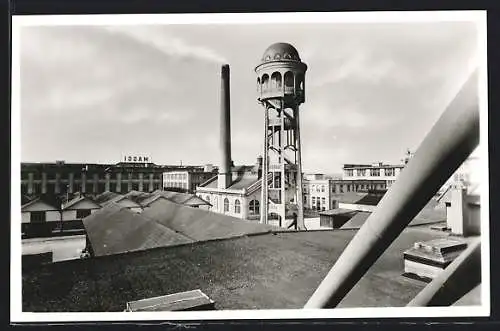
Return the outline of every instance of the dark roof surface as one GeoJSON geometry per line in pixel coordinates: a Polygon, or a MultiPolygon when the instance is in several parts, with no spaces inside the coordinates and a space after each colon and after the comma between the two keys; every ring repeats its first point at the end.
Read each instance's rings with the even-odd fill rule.
{"type": "Polygon", "coordinates": [[[341,215],[346,214],[353,213],[353,211],[352,209],[348,209],[339,208],[335,209],[319,212],[319,215],[341,215]]]}
{"type": "Polygon", "coordinates": [[[215,239],[226,238],[244,235],[269,232],[273,230],[278,230],[275,227],[254,222],[247,221],[237,218],[201,209],[193,208],[177,204],[167,200],[161,199],[155,201],[145,208],[141,215],[148,218],[155,220],[167,227],[196,241],[210,240],[215,239]]]}
{"type": "Polygon", "coordinates": [[[84,200],[86,198],[83,196],[75,196],[74,198],[70,200],[63,204],[63,209],[65,209],[72,206],[80,201],[84,200]]]}
{"type": "MultiPolygon", "coordinates": [[[[93,312],[98,311],[124,311],[126,302],[195,289],[200,289],[215,301],[216,309],[302,308],[356,232],[352,230],[329,231],[292,232],[260,235],[226,240],[204,242],[89,259],[60,262],[23,271],[23,311],[48,311],[52,312],[73,311],[93,312]]],[[[418,241],[424,241],[444,236],[443,232],[431,231],[419,228],[407,228],[389,248],[341,303],[339,307],[392,307],[405,305],[427,284],[401,276],[404,270],[402,252],[418,241]]]]}
{"type": "Polygon", "coordinates": [[[95,256],[118,254],[131,251],[147,249],[157,247],[163,247],[191,242],[193,241],[183,236],[160,224],[115,203],[110,203],[105,207],[86,217],[83,221],[84,226],[95,256]]]}
{"type": "Polygon", "coordinates": [[[193,206],[209,205],[211,204],[204,200],[193,194],[170,191],[157,190],[150,193],[135,191],[131,191],[124,196],[139,204],[143,207],[147,206],[159,198],[162,197],[166,199],[175,203],[193,206]]]}
{"type": "MultiPolygon", "coordinates": [[[[446,221],[446,210],[443,203],[439,204],[436,200],[431,199],[425,207],[415,217],[409,224],[408,226],[416,226],[421,225],[438,223],[446,221]]],[[[345,223],[341,228],[344,229],[355,229],[360,228],[371,214],[370,212],[357,212],[354,216],[345,223]]]]}
{"type": "Polygon", "coordinates": [[[164,197],[170,201],[178,204],[182,204],[188,200],[192,197],[192,194],[170,191],[160,191],[156,193],[156,194],[164,197]]]}
{"type": "Polygon", "coordinates": [[[280,61],[284,60],[293,61],[301,61],[298,51],[295,47],[288,43],[279,42],[271,45],[266,49],[261,59],[262,62],[280,61]]]}
{"type": "Polygon", "coordinates": [[[118,196],[120,196],[120,194],[113,192],[107,191],[98,195],[93,199],[96,203],[101,204],[102,204],[115,198],[118,196]]]}
{"type": "Polygon", "coordinates": [[[372,205],[374,206],[378,204],[383,197],[385,193],[379,193],[357,192],[348,192],[342,193],[332,194],[332,198],[342,203],[346,203],[366,205],[372,205]]]}
{"type": "Polygon", "coordinates": [[[363,225],[366,220],[371,214],[370,212],[358,212],[354,214],[352,218],[351,218],[344,224],[339,228],[343,229],[358,229],[363,225]]]}
{"type": "Polygon", "coordinates": [[[151,195],[151,193],[138,191],[132,190],[123,195],[139,204],[141,204],[141,200],[142,201],[150,197],[151,195]]]}
{"type": "Polygon", "coordinates": [[[117,195],[117,196],[109,200],[105,201],[101,203],[101,206],[106,206],[110,204],[118,203],[121,201],[129,201],[136,205],[138,207],[140,207],[140,204],[139,204],[132,199],[123,195],[117,195]]]}
{"type": "Polygon", "coordinates": [[[64,204],[63,205],[63,209],[72,209],[69,207],[72,207],[81,201],[86,200],[90,202],[96,206],[96,208],[100,208],[100,206],[93,200],[82,195],[78,196],[78,195],[64,204]]]}
{"type": "Polygon", "coordinates": [[[203,205],[211,206],[211,204],[205,200],[195,195],[192,195],[192,197],[185,201],[183,204],[189,206],[205,206],[203,205]]]}
{"type": "Polygon", "coordinates": [[[46,204],[51,207],[53,208],[49,210],[60,210],[61,203],[61,199],[58,197],[54,195],[47,194],[43,194],[33,199],[29,200],[24,204],[21,206],[21,210],[22,210],[36,203],[37,202],[42,202],[46,204]]]}
{"type": "MultiPolygon", "coordinates": [[[[248,188],[250,186],[255,183],[259,181],[257,174],[247,172],[236,176],[234,176],[228,189],[240,190],[248,188]]],[[[217,188],[218,186],[218,179],[217,177],[208,182],[203,186],[201,187],[212,188],[217,188]]]]}
{"type": "Polygon", "coordinates": [[[226,238],[251,234],[270,232],[276,228],[223,215],[204,210],[181,205],[171,202],[159,194],[156,199],[139,214],[110,201],[105,207],[86,217],[83,221],[84,226],[95,256],[109,255],[158,247],[163,247],[197,241],[226,238]]]}
{"type": "Polygon", "coordinates": [[[25,195],[21,195],[21,206],[22,206],[30,202],[34,199],[36,199],[25,195]]]}

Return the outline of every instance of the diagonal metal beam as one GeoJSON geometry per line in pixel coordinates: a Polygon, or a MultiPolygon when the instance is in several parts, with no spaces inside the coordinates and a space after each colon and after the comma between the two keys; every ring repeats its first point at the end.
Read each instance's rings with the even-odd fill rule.
{"type": "Polygon", "coordinates": [[[467,158],[479,143],[479,115],[477,70],[470,77],[425,138],[413,157],[399,176],[398,179],[380,202],[378,206],[351,241],[307,303],[304,308],[331,308],[336,307],[410,222],[420,211],[446,181],[467,158]]]}

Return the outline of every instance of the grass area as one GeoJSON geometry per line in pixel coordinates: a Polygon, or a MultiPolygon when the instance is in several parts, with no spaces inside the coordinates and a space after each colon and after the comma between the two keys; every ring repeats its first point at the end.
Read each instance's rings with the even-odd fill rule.
{"type": "MultiPolygon", "coordinates": [[[[66,261],[23,271],[23,311],[49,311],[53,312],[74,311],[96,312],[101,311],[123,311],[127,302],[140,299],[196,289],[200,289],[215,301],[216,309],[238,309],[301,308],[314,291],[355,233],[351,230],[281,233],[197,243],[85,260],[66,261]]],[[[419,240],[428,240],[443,234],[407,229],[344,300],[340,306],[360,307],[373,306],[403,306],[412,299],[425,284],[403,277],[403,251],[419,240]]]]}

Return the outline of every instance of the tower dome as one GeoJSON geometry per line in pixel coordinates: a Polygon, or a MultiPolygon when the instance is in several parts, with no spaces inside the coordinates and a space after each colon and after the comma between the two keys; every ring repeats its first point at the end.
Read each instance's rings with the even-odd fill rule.
{"type": "Polygon", "coordinates": [[[288,43],[283,43],[275,43],[268,47],[264,53],[261,60],[262,62],[281,61],[301,61],[298,51],[295,47],[288,43]]]}
{"type": "Polygon", "coordinates": [[[259,101],[266,99],[270,100],[284,97],[284,101],[286,107],[303,103],[305,100],[305,74],[308,66],[300,59],[299,53],[295,47],[288,43],[280,42],[270,45],[264,52],[260,62],[255,68],[257,76],[257,92],[259,101]]]}

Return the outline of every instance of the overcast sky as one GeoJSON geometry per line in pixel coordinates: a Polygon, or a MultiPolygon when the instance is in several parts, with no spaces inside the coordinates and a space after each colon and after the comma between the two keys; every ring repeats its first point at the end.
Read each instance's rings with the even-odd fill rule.
{"type": "Polygon", "coordinates": [[[252,25],[230,25],[80,26],[24,27],[21,31],[21,158],[24,162],[44,162],[62,160],[69,162],[118,162],[124,154],[149,155],[156,164],[218,164],[220,64],[226,62],[231,65],[232,153],[235,164],[252,164],[261,152],[263,131],[263,110],[256,100],[256,76],[254,70],[266,48],[274,42],[289,42],[297,48],[303,61],[308,63],[306,101],[301,108],[301,126],[304,172],[339,173],[342,163],[399,162],[407,148],[415,150],[464,81],[476,52],[477,39],[474,23],[437,23],[252,25]]]}

